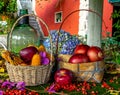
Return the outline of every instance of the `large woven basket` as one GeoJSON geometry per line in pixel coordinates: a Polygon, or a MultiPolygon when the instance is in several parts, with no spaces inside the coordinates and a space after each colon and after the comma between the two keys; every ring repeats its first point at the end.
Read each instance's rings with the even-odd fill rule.
{"type": "MultiPolygon", "coordinates": [[[[9,64],[9,62],[4,63],[6,64],[7,71],[9,76],[10,81],[15,82],[24,81],[27,87],[28,86],[33,86],[47,83],[49,81],[53,65],[54,65],[54,63],[52,59],[52,57],[51,57],[50,61],[51,59],[51,61],[49,65],[32,66],[23,66],[19,65],[15,66],[16,65],[9,64]]],[[[15,26],[20,19],[26,16],[33,16],[40,21],[45,25],[48,32],[49,32],[48,26],[46,24],[42,19],[33,14],[27,14],[25,15],[24,15],[17,19],[15,23],[14,23],[10,33],[11,36],[12,34],[12,32],[15,26]]],[[[52,46],[52,45],[51,46],[51,52],[50,52],[52,56],[52,46]]],[[[52,44],[51,41],[50,42],[50,44],[52,44]]],[[[51,36],[50,39],[51,40],[51,36]]]]}
{"type": "Polygon", "coordinates": [[[105,65],[103,61],[92,62],[84,63],[75,63],[77,64],[68,63],[68,61],[71,56],[72,55],[61,55],[63,54],[59,55],[59,60],[60,58],[59,64],[59,68],[65,68],[70,70],[73,71],[74,75],[75,75],[75,79],[78,81],[82,81],[95,82],[100,83],[101,82],[103,78],[105,65]]]}
{"type": "MultiPolygon", "coordinates": [[[[68,63],[68,61],[71,56],[72,55],[58,54],[58,45],[59,45],[58,43],[59,35],[58,36],[56,47],[56,54],[58,58],[58,59],[62,60],[57,63],[59,63],[58,66],[60,68],[65,68],[70,70],[73,71],[73,72],[75,75],[77,81],[82,81],[95,82],[100,83],[102,81],[104,73],[104,70],[105,66],[104,61],[93,62],[83,63],[76,64],[68,63]]],[[[68,18],[69,17],[73,14],[80,11],[88,11],[95,14],[100,17],[103,22],[101,15],[100,15],[96,12],[92,10],[84,9],[79,9],[81,10],[76,10],[67,15],[64,19],[59,28],[58,33],[59,34],[60,30],[61,30],[64,23],[68,18]]],[[[105,23],[104,22],[105,27],[106,27],[105,23]]]]}

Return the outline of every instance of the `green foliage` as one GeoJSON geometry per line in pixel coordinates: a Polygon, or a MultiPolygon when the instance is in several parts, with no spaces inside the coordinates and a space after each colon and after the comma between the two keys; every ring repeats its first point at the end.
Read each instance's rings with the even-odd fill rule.
{"type": "Polygon", "coordinates": [[[17,0],[9,0],[9,1],[8,5],[6,9],[7,9],[7,12],[13,12],[13,13],[17,11],[17,0]]]}
{"type": "Polygon", "coordinates": [[[120,9],[118,10],[114,10],[114,11],[111,16],[113,20],[115,20],[114,24],[113,22],[113,27],[115,30],[113,34],[113,37],[114,35],[117,39],[118,41],[120,37],[120,9]]]}
{"type": "Polygon", "coordinates": [[[1,20],[0,25],[0,34],[5,34],[9,32],[10,32],[11,27],[15,20],[17,15],[16,13],[17,11],[17,0],[0,0],[0,22],[1,20]],[[1,17],[5,16],[5,18],[4,19],[1,17]]]}
{"type": "Polygon", "coordinates": [[[119,18],[120,16],[120,11],[115,10],[112,14],[112,18],[119,18]]]}
{"type": "Polygon", "coordinates": [[[0,0],[0,14],[9,14],[13,13],[17,11],[17,0],[0,0]]]}
{"type": "Polygon", "coordinates": [[[0,26],[0,34],[5,34],[9,32],[10,32],[12,26],[15,21],[15,19],[11,18],[7,18],[6,20],[6,24],[2,25],[1,23],[0,26]]]}
{"type": "MultiPolygon", "coordinates": [[[[4,6],[4,2],[1,2],[0,0],[0,10],[2,10],[3,6],[4,6]]],[[[0,12],[1,12],[2,11],[0,11],[0,12]]]]}
{"type": "Polygon", "coordinates": [[[118,10],[114,10],[111,16],[111,17],[113,20],[114,21],[113,26],[112,26],[115,31],[114,30],[113,35],[111,38],[108,34],[107,37],[102,40],[102,47],[105,53],[105,61],[111,61],[109,62],[120,64],[120,41],[119,43],[120,39],[120,9],[118,10]]]}
{"type": "Polygon", "coordinates": [[[117,42],[117,37],[108,37],[110,36],[107,37],[103,39],[102,40],[102,47],[104,51],[105,55],[105,61],[108,61],[114,63],[120,64],[120,43],[118,40],[117,42]]]}

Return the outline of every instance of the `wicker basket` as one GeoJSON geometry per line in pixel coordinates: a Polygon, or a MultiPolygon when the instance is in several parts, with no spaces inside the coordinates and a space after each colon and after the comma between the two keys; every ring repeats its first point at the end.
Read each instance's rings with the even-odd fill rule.
{"type": "Polygon", "coordinates": [[[59,59],[62,61],[59,61],[59,68],[65,68],[70,70],[73,71],[74,74],[77,81],[82,81],[95,82],[100,83],[102,81],[104,73],[104,69],[105,65],[103,61],[94,62],[82,63],[76,64],[68,63],[68,61],[71,56],[72,55],[61,55],[63,54],[59,55],[59,59]]]}
{"type": "Polygon", "coordinates": [[[52,65],[48,65],[36,66],[22,66],[18,65],[20,66],[15,66],[8,63],[8,62],[4,63],[6,64],[6,67],[8,72],[9,78],[11,82],[15,82],[24,81],[27,87],[28,86],[33,86],[41,84],[44,84],[48,82],[49,80],[52,68],[52,65]]]}
{"type": "MultiPolygon", "coordinates": [[[[54,65],[54,63],[51,57],[51,61],[49,65],[32,66],[23,66],[17,65],[17,66],[7,63],[9,62],[4,63],[6,64],[7,71],[9,76],[9,78],[11,82],[15,82],[24,81],[26,84],[26,86],[33,86],[47,83],[50,78],[51,73],[53,65],[54,65]]],[[[12,35],[12,32],[14,28],[17,23],[22,17],[29,16],[33,16],[40,21],[46,26],[46,28],[48,31],[49,32],[48,26],[46,24],[42,19],[33,14],[28,14],[24,15],[17,19],[13,26],[11,30],[10,35],[12,35]]],[[[50,52],[52,56],[52,45],[51,46],[51,52],[50,52]]],[[[51,44],[53,43],[49,43],[51,44]]]]}
{"type": "MultiPolygon", "coordinates": [[[[57,40],[56,49],[56,55],[58,55],[58,60],[60,57],[61,61],[57,62],[59,63],[58,66],[60,68],[65,68],[70,70],[73,71],[73,72],[75,75],[77,81],[82,81],[95,82],[99,83],[101,82],[103,78],[105,65],[103,61],[93,62],[84,63],[74,64],[68,63],[68,61],[71,56],[72,55],[68,55],[58,54],[58,44],[59,46],[58,42],[58,38],[57,40]]],[[[80,11],[88,11],[95,14],[100,17],[103,22],[101,15],[100,15],[96,12],[92,10],[84,9],[79,9],[81,10],[76,10],[72,12],[66,16],[61,24],[59,29],[58,31],[59,33],[64,23],[68,18],[69,17],[73,14],[80,11]]],[[[105,23],[104,22],[105,27],[106,27],[105,23]]],[[[58,37],[59,39],[59,34],[58,37]]]]}

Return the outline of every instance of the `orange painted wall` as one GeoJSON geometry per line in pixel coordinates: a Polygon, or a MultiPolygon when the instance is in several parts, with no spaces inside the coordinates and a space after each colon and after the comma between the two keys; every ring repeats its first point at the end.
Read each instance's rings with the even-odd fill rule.
{"type": "MultiPolygon", "coordinates": [[[[58,5],[58,1],[61,1],[59,0],[50,0],[46,1],[42,0],[41,1],[39,0],[39,2],[40,3],[36,2],[36,6],[35,11],[36,9],[36,14],[40,17],[46,22],[49,27],[50,30],[58,30],[61,24],[62,23],[55,23],[54,18],[55,20],[54,16],[55,18],[55,12],[57,12],[62,11],[63,13],[62,19],[63,19],[69,14],[73,11],[79,9],[79,0],[61,0],[64,2],[61,2],[61,5],[58,5]]],[[[78,24],[79,26],[78,22],[79,24],[78,18],[79,20],[79,12],[77,12],[73,14],[68,18],[67,17],[67,21],[66,19],[62,27],[62,29],[71,33],[72,34],[78,34],[78,24]]],[[[44,29],[45,35],[47,35],[47,33],[44,29]]]]}
{"type": "Polygon", "coordinates": [[[107,32],[111,33],[109,34],[112,35],[112,22],[111,15],[113,11],[113,5],[112,5],[107,1],[109,0],[104,0],[103,13],[103,19],[105,23],[105,25],[103,23],[102,27],[103,26],[102,30],[103,30],[102,34],[104,38],[106,36],[106,32],[107,32]],[[107,30],[105,27],[106,24],[107,28],[107,30]]]}
{"type": "MultiPolygon", "coordinates": [[[[55,12],[63,11],[63,19],[69,14],[73,11],[79,9],[80,1],[81,0],[61,0],[64,1],[60,4],[63,6],[57,6],[59,0],[49,0],[47,1],[43,0],[39,0],[39,4],[38,2],[36,2],[36,6],[35,8],[37,9],[35,9],[38,16],[42,18],[47,24],[48,25],[50,30],[58,30],[61,24],[62,23],[56,23],[54,22],[55,12]]],[[[105,36],[107,31],[111,33],[109,34],[112,34],[112,19],[110,19],[112,11],[113,11],[113,6],[107,1],[109,0],[104,0],[103,11],[103,19],[105,23],[105,24],[104,26],[104,22],[103,24],[102,31],[102,35],[105,36]],[[107,30],[105,26],[105,25],[107,26],[107,30]]],[[[77,12],[68,17],[66,21],[65,19],[65,22],[62,27],[62,29],[71,33],[72,34],[78,34],[78,30],[79,20],[78,22],[79,16],[79,12],[77,12]]],[[[49,34],[46,32],[44,27],[42,25],[44,32],[44,34],[47,35],[49,34]]]]}

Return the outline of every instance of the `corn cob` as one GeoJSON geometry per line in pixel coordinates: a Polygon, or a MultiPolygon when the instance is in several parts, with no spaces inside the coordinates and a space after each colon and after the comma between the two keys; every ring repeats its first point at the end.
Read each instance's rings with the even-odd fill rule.
{"type": "Polygon", "coordinates": [[[1,52],[1,56],[8,62],[11,64],[15,65],[24,64],[25,64],[23,60],[18,56],[12,53],[7,50],[5,50],[1,52]]]}

